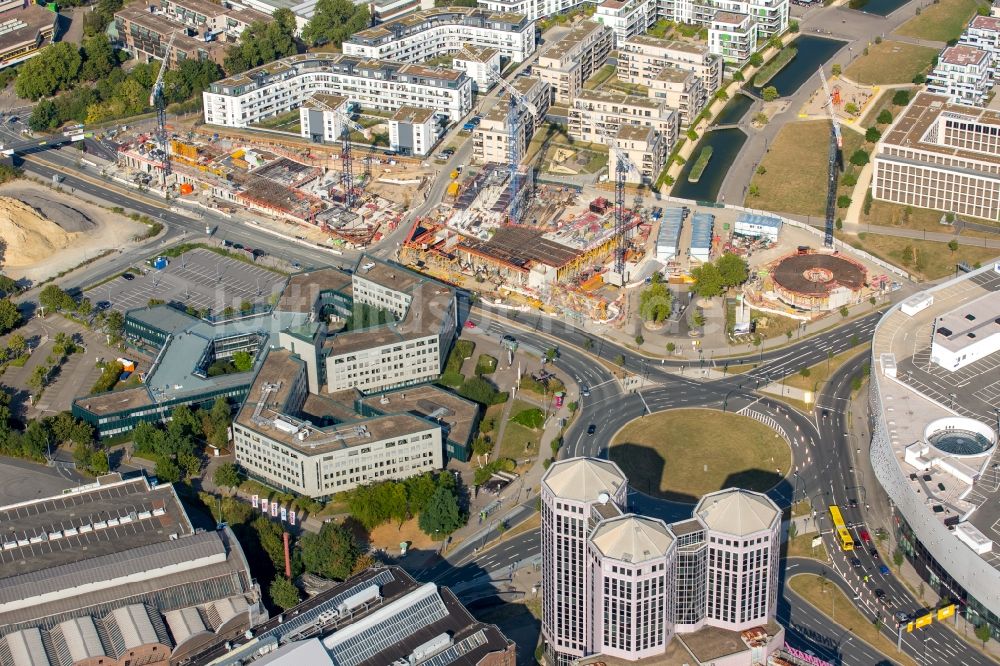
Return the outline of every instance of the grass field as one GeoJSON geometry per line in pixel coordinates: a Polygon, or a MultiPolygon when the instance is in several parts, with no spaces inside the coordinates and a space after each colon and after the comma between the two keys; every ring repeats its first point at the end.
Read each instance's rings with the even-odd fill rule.
{"type": "MultiPolygon", "coordinates": [[[[542,429],[532,430],[508,419],[504,427],[503,435],[499,449],[499,456],[519,460],[537,456],[542,429]],[[526,444],[530,445],[526,450],[526,444]]],[[[511,405],[509,413],[510,417],[514,417],[522,411],[536,407],[536,405],[520,400],[514,400],[511,405]]]]}
{"type": "MultiPolygon", "coordinates": [[[[892,226],[938,233],[951,233],[954,228],[940,224],[944,212],[931,209],[921,208],[883,201],[873,201],[870,211],[867,216],[862,213],[858,224],[869,224],[883,226],[892,226]]],[[[994,227],[1000,232],[1000,226],[994,221],[963,216],[963,220],[994,227]]],[[[986,234],[977,231],[965,230],[959,235],[974,237],[986,235],[991,238],[996,238],[996,234],[986,234]]]]}
{"type": "Polygon", "coordinates": [[[873,44],[868,47],[868,55],[863,55],[857,58],[845,69],[844,76],[864,85],[878,85],[900,83],[910,83],[917,74],[924,73],[929,69],[932,58],[939,53],[936,49],[897,41],[887,40],[879,44],[873,44]]]}
{"type": "Polygon", "coordinates": [[[927,40],[945,42],[959,37],[980,3],[978,0],[941,0],[936,4],[932,4],[922,9],[921,13],[908,21],[895,31],[898,34],[927,40]]]}
{"type": "Polygon", "coordinates": [[[300,130],[300,118],[299,109],[277,115],[276,116],[264,119],[255,124],[255,126],[263,128],[298,134],[300,130]]]}
{"type": "MultiPolygon", "coordinates": [[[[859,123],[860,127],[866,128],[877,124],[876,120],[879,114],[882,110],[887,109],[891,112],[894,118],[901,112],[904,107],[893,106],[892,99],[896,91],[903,89],[910,91],[911,95],[918,87],[911,85],[901,85],[898,86],[882,88],[877,99],[870,103],[866,112],[859,123]]],[[[883,126],[878,126],[880,130],[884,132],[888,125],[883,126]]]]}
{"type": "Polygon", "coordinates": [[[651,495],[677,501],[693,503],[706,493],[733,486],[764,492],[780,481],[789,470],[791,455],[787,444],[771,429],[749,418],[729,413],[696,409],[676,409],[652,414],[631,422],[616,435],[609,451],[609,458],[619,464],[634,488],[651,495]]]}
{"type": "Polygon", "coordinates": [[[831,582],[824,583],[822,577],[811,574],[801,574],[790,577],[788,584],[794,592],[830,618],[844,629],[845,639],[850,635],[865,642],[906,666],[916,666],[916,662],[911,658],[896,651],[895,643],[880,633],[870,619],[855,608],[852,601],[831,582]]]}
{"type": "Polygon", "coordinates": [[[826,561],[827,557],[825,546],[821,544],[817,548],[812,548],[811,544],[814,537],[818,536],[817,531],[804,534],[800,534],[788,541],[786,557],[806,557],[826,561]]]}
{"type": "MultiPolygon", "coordinates": [[[[827,161],[830,124],[826,121],[789,122],[778,133],[761,163],[766,173],[753,175],[751,189],[756,185],[760,195],[754,196],[748,192],[746,206],[773,211],[815,216],[825,216],[827,172],[827,161]]],[[[843,152],[846,161],[853,152],[863,144],[863,137],[854,131],[845,131],[843,152]]]]}
{"type": "Polygon", "coordinates": [[[827,361],[823,361],[809,368],[809,376],[805,377],[798,373],[791,375],[783,381],[785,385],[813,392],[815,396],[825,383],[838,369],[842,364],[859,353],[863,347],[869,346],[864,344],[860,345],[836,355],[827,361]]]}
{"type": "Polygon", "coordinates": [[[933,280],[954,274],[956,263],[963,261],[973,266],[988,261],[1000,255],[1000,250],[980,247],[960,245],[957,251],[952,252],[945,243],[912,239],[862,232],[857,235],[856,239],[847,238],[852,245],[903,268],[918,277],[928,280],[933,280]],[[903,253],[908,246],[913,249],[914,259],[910,262],[903,261],[903,253]]]}

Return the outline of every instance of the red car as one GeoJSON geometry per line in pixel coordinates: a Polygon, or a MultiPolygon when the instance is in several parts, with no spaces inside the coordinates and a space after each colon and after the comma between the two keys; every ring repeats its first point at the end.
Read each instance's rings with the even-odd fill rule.
{"type": "Polygon", "coordinates": [[[465,324],[464,322],[464,327],[467,328],[471,329],[476,327],[476,323],[474,321],[470,320],[466,320],[465,324]]]}
{"type": "Polygon", "coordinates": [[[870,543],[871,539],[869,533],[865,530],[860,530],[859,535],[862,540],[866,543],[870,543]]]}

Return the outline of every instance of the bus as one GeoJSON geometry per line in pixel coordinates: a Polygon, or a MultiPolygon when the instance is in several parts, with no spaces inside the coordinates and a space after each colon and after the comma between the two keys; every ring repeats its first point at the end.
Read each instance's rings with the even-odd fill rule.
{"type": "Polygon", "coordinates": [[[845,551],[852,551],[854,548],[854,541],[843,520],[839,507],[831,505],[829,509],[835,531],[842,550],[845,551]]]}

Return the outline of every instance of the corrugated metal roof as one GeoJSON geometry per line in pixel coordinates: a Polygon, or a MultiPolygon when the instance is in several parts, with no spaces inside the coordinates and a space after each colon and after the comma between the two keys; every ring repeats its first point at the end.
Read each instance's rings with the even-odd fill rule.
{"type": "Polygon", "coordinates": [[[68,652],[71,662],[76,662],[91,657],[105,655],[105,651],[100,639],[97,628],[91,616],[83,616],[66,621],[59,624],[52,635],[60,634],[68,652]]]}
{"type": "Polygon", "coordinates": [[[197,608],[193,607],[189,607],[181,609],[165,612],[164,617],[172,635],[177,644],[182,643],[190,637],[198,633],[209,631],[201,617],[197,608]]]}
{"type": "Polygon", "coordinates": [[[12,660],[13,666],[52,666],[48,658],[42,640],[41,633],[36,627],[8,634],[5,638],[12,660]]]}
{"type": "Polygon", "coordinates": [[[207,532],[67,564],[46,570],[36,571],[5,579],[0,587],[0,612],[5,610],[2,605],[46,594],[62,592],[73,595],[73,590],[84,584],[116,580],[131,575],[146,573],[153,578],[157,569],[190,563],[197,560],[220,555],[224,558],[226,551],[221,539],[215,532],[207,532]]]}
{"type": "Polygon", "coordinates": [[[112,620],[116,625],[126,650],[130,650],[140,646],[159,642],[159,639],[147,613],[145,606],[137,603],[114,610],[106,620],[112,620]]]}
{"type": "Polygon", "coordinates": [[[691,248],[708,248],[711,246],[714,223],[714,216],[706,213],[697,213],[692,216],[692,229],[691,248]]]}

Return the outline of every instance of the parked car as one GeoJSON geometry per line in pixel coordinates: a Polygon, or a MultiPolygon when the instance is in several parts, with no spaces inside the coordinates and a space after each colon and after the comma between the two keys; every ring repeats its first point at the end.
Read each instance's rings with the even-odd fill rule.
{"type": "Polygon", "coordinates": [[[581,396],[585,397],[589,397],[590,395],[589,387],[585,385],[581,387],[581,396]]]}
{"type": "Polygon", "coordinates": [[[131,273],[123,273],[121,277],[127,281],[130,281],[135,279],[135,275],[131,273]]]}
{"type": "Polygon", "coordinates": [[[94,308],[97,312],[103,311],[111,307],[111,303],[107,301],[98,301],[94,308]]]}
{"type": "Polygon", "coordinates": [[[874,590],[874,594],[877,599],[881,599],[885,597],[886,594],[884,590],[880,588],[878,588],[874,590]]]}

